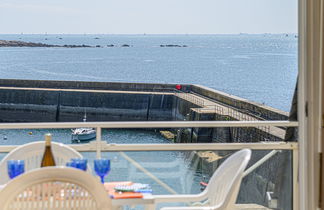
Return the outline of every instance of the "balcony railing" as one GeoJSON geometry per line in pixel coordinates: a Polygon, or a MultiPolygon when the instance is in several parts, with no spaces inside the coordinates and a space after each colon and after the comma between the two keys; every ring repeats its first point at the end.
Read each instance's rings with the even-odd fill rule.
{"type": "MultiPolygon", "coordinates": [[[[129,152],[144,152],[149,153],[155,151],[164,152],[168,152],[172,151],[184,154],[190,153],[189,155],[192,161],[192,154],[202,157],[199,151],[216,151],[224,156],[234,150],[239,150],[245,148],[249,148],[257,154],[261,154],[249,166],[243,175],[248,176],[263,165],[280,152],[286,151],[291,160],[290,164],[292,169],[290,180],[292,184],[291,194],[293,210],[298,208],[298,144],[297,142],[268,142],[246,143],[199,143],[177,144],[115,144],[110,142],[102,141],[102,128],[121,128],[125,129],[130,128],[173,128],[196,127],[204,127],[208,128],[215,127],[252,127],[267,126],[290,127],[297,127],[299,122],[279,121],[191,121],[147,122],[140,122],[92,122],[70,123],[4,123],[0,124],[0,129],[56,129],[65,128],[88,127],[96,128],[97,133],[96,140],[88,143],[76,144],[70,144],[68,145],[80,152],[85,152],[96,153],[95,157],[99,159],[102,155],[121,158],[133,167],[128,166],[129,170],[134,169],[131,173],[141,173],[148,177],[164,189],[168,193],[174,194],[180,193],[162,180],[166,178],[161,172],[164,168],[171,167],[175,167],[176,163],[170,162],[166,164],[161,164],[155,167],[151,165],[149,167],[146,162],[136,160],[129,152]],[[160,171],[158,174],[156,170],[160,171]]],[[[18,145],[0,145],[0,153],[8,153],[18,145]]],[[[268,191],[267,196],[270,208],[273,204],[272,192],[268,191]]],[[[124,170],[125,166],[120,166],[119,171],[124,170]]]]}

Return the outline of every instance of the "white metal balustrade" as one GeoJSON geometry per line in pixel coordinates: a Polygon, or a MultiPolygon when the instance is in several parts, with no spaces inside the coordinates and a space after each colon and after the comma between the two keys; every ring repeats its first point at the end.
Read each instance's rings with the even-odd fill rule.
{"type": "MultiPolygon", "coordinates": [[[[274,155],[281,150],[292,150],[293,172],[292,171],[293,188],[293,205],[294,209],[298,209],[298,181],[297,177],[298,171],[298,142],[269,142],[247,143],[197,143],[175,144],[111,144],[101,140],[101,134],[102,128],[172,128],[195,127],[248,127],[269,126],[292,127],[297,127],[299,122],[281,121],[198,121],[150,121],[141,122],[102,122],[52,123],[0,123],[0,129],[55,129],[64,128],[87,127],[92,127],[96,128],[97,132],[96,140],[85,144],[70,144],[70,146],[80,152],[96,152],[98,158],[101,157],[101,152],[149,151],[184,151],[213,150],[239,150],[245,148],[249,148],[252,150],[273,150],[245,171],[244,177],[251,172],[274,155]]],[[[0,145],[0,152],[9,152],[17,146],[15,145],[0,145]]],[[[142,170],[140,165],[136,167],[142,170]]],[[[151,175],[152,180],[156,178],[151,175]]]]}

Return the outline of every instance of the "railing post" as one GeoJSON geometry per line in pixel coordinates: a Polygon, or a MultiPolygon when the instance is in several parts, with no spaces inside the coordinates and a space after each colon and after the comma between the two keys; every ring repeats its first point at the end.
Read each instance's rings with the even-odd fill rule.
{"type": "Polygon", "coordinates": [[[96,155],[97,159],[101,158],[101,135],[102,137],[101,132],[101,127],[97,127],[96,130],[96,155]]]}
{"type": "Polygon", "coordinates": [[[292,178],[293,176],[292,184],[293,190],[292,188],[293,198],[293,210],[298,210],[300,209],[299,202],[299,182],[298,178],[299,166],[298,160],[299,162],[298,149],[293,149],[292,152],[292,161],[293,165],[292,172],[292,178]]]}

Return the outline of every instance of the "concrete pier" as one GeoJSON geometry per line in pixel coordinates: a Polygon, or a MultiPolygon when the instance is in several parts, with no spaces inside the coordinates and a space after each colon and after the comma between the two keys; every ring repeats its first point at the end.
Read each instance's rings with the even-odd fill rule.
{"type": "MultiPolygon", "coordinates": [[[[0,84],[0,122],[78,122],[82,120],[86,111],[88,121],[132,121],[197,120],[275,120],[287,120],[288,113],[259,104],[208,88],[196,85],[181,85],[181,90],[176,90],[176,84],[123,83],[63,81],[16,80],[1,79],[0,84]]],[[[285,134],[285,128],[280,128],[273,126],[245,128],[186,128],[173,130],[176,142],[246,142],[269,141],[278,141],[283,139],[285,134]]]]}

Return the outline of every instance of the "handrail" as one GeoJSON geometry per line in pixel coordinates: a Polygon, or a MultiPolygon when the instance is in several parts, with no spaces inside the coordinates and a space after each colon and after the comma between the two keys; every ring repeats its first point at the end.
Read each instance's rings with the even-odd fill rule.
{"type": "Polygon", "coordinates": [[[267,126],[290,127],[298,127],[298,121],[148,121],[114,122],[110,122],[106,121],[107,122],[57,122],[35,123],[0,123],[0,129],[32,129],[55,128],[64,128],[85,127],[118,128],[172,128],[195,127],[250,127],[267,126]]]}
{"type": "Polygon", "coordinates": [[[247,148],[254,150],[294,150],[298,149],[298,142],[269,142],[271,143],[265,142],[261,142],[259,143],[196,143],[174,144],[111,144],[101,145],[101,151],[186,151],[209,150],[238,150],[242,149],[247,148]]]}
{"type": "MultiPolygon", "coordinates": [[[[248,143],[197,143],[175,144],[108,144],[102,141],[100,144],[100,152],[108,152],[131,151],[180,151],[217,150],[238,150],[242,149],[247,148],[254,150],[298,150],[298,142],[270,142],[248,143]]],[[[96,141],[92,141],[92,142],[84,144],[65,144],[80,152],[91,152],[97,151],[97,147],[98,145],[96,141]]],[[[9,152],[15,148],[20,145],[0,145],[0,153],[9,152]]]]}
{"type": "Polygon", "coordinates": [[[272,157],[279,152],[281,151],[279,150],[272,150],[272,151],[268,153],[268,154],[263,157],[253,165],[246,170],[244,171],[243,176],[244,177],[251,173],[253,171],[261,165],[272,157]]]}

